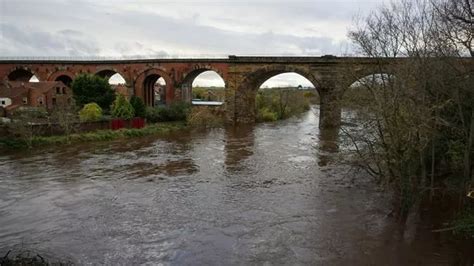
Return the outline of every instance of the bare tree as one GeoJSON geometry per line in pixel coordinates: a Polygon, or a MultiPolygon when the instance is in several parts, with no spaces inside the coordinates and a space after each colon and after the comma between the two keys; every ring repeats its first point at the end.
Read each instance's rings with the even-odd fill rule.
{"type": "Polygon", "coordinates": [[[50,117],[52,123],[58,125],[62,131],[62,133],[66,136],[67,142],[69,142],[71,134],[76,132],[78,127],[79,119],[76,109],[76,105],[66,104],[62,104],[55,107],[52,112],[50,117]]]}
{"type": "MultiPolygon", "coordinates": [[[[441,1],[436,2],[403,0],[384,7],[373,13],[348,34],[364,56],[378,58],[403,56],[408,57],[402,65],[388,67],[381,60],[374,72],[380,75],[359,82],[359,89],[363,89],[370,100],[360,101],[359,123],[364,124],[364,134],[345,130],[355,147],[361,163],[370,174],[375,176],[384,183],[395,187],[400,200],[399,206],[402,217],[406,215],[411,206],[418,201],[423,192],[429,188],[433,190],[439,158],[446,155],[438,154],[438,150],[454,150],[459,153],[459,147],[464,145],[463,152],[464,180],[468,181],[472,174],[473,157],[474,109],[472,74],[468,74],[469,67],[459,68],[456,59],[447,56],[463,56],[462,49],[472,50],[471,44],[472,38],[472,18],[466,10],[469,0],[441,1]],[[427,185],[429,170],[431,183],[427,185]],[[445,34],[451,34],[447,42],[445,34]]],[[[350,79],[359,78],[354,72],[354,76],[348,75],[350,79]]],[[[356,102],[361,99],[350,99],[356,102]]]]}
{"type": "Polygon", "coordinates": [[[437,41],[443,44],[444,52],[448,50],[459,55],[463,55],[467,52],[472,57],[474,57],[474,49],[473,45],[474,35],[474,3],[470,0],[432,0],[432,5],[438,18],[436,22],[437,24],[439,36],[440,37],[437,41]]]}
{"type": "MultiPolygon", "coordinates": [[[[432,0],[433,10],[437,17],[436,22],[436,34],[434,34],[434,39],[437,46],[437,52],[442,56],[467,56],[474,57],[474,49],[473,45],[474,35],[474,3],[470,0],[432,0]]],[[[456,82],[449,88],[452,93],[453,104],[457,113],[456,118],[452,126],[463,140],[463,174],[465,182],[470,182],[470,186],[474,186],[474,173],[474,106],[473,69],[468,64],[464,69],[458,70],[453,74],[456,78],[456,82]]]]}
{"type": "Polygon", "coordinates": [[[8,129],[11,134],[25,143],[28,148],[32,148],[34,137],[41,131],[41,125],[46,123],[47,119],[47,113],[44,109],[38,108],[20,108],[15,110],[12,117],[12,121],[8,125],[8,129]]]}

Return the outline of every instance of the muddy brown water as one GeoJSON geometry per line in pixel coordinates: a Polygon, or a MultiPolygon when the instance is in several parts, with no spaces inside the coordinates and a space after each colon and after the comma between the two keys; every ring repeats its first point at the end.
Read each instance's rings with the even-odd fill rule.
{"type": "Polygon", "coordinates": [[[420,215],[403,228],[389,215],[391,206],[390,198],[374,184],[366,175],[343,163],[338,155],[345,148],[336,131],[319,131],[318,126],[318,109],[314,108],[302,116],[280,122],[246,127],[176,132],[168,136],[131,139],[102,143],[91,143],[4,154],[0,155],[0,257],[9,250],[28,249],[54,258],[65,259],[81,265],[135,265],[139,264],[188,265],[282,265],[468,265],[474,251],[458,245],[448,234],[432,233],[433,225],[429,215],[420,215]]]}

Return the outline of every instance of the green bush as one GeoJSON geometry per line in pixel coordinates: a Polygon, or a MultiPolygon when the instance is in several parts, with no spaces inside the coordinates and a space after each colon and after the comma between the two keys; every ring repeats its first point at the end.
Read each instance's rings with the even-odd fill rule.
{"type": "Polygon", "coordinates": [[[158,122],[165,121],[163,117],[165,116],[164,113],[165,111],[166,113],[166,109],[167,108],[159,106],[161,107],[147,107],[146,110],[146,116],[145,116],[148,122],[154,123],[158,122]]]}
{"type": "Polygon", "coordinates": [[[224,120],[223,113],[218,110],[214,110],[208,107],[194,107],[190,112],[187,119],[187,124],[194,127],[200,127],[209,128],[222,126],[224,124],[224,120]]]}
{"type": "Polygon", "coordinates": [[[97,103],[103,110],[109,110],[110,106],[113,102],[115,98],[115,92],[109,84],[107,79],[102,78],[98,76],[87,74],[83,74],[75,78],[71,85],[74,95],[74,99],[77,105],[81,107],[86,104],[93,102],[97,103]]]}
{"type": "Polygon", "coordinates": [[[304,112],[310,110],[310,99],[305,96],[305,91],[298,90],[290,88],[278,88],[276,89],[267,89],[259,91],[256,98],[257,121],[272,121],[289,118],[290,117],[304,112]]]}
{"type": "Polygon", "coordinates": [[[305,91],[304,94],[303,94],[305,98],[308,98],[315,97],[315,93],[311,91],[305,91]]]}
{"type": "Polygon", "coordinates": [[[266,107],[264,107],[260,109],[259,108],[257,116],[257,120],[261,122],[270,122],[278,120],[278,115],[277,113],[272,111],[268,108],[266,107]]]}
{"type": "Polygon", "coordinates": [[[205,96],[206,92],[205,88],[193,88],[192,91],[193,99],[200,99],[204,100],[206,98],[205,96]]]}
{"type": "Polygon", "coordinates": [[[131,97],[130,102],[135,112],[135,116],[138,117],[142,117],[142,118],[146,117],[146,107],[142,99],[141,98],[134,95],[134,96],[131,97]]]}
{"type": "Polygon", "coordinates": [[[92,102],[87,104],[81,109],[79,113],[79,117],[81,122],[86,122],[99,121],[102,117],[102,108],[96,103],[92,102]]]}
{"type": "Polygon", "coordinates": [[[147,108],[146,113],[146,117],[149,122],[154,122],[177,121],[182,121],[186,120],[191,108],[190,104],[182,102],[176,102],[168,106],[160,106],[152,108],[147,108]]]}
{"type": "Polygon", "coordinates": [[[186,120],[187,117],[191,109],[191,104],[183,102],[175,102],[170,105],[169,110],[168,117],[168,121],[179,121],[186,120]]]}
{"type": "Polygon", "coordinates": [[[319,94],[317,91],[309,90],[310,91],[305,91],[303,95],[309,102],[309,103],[314,104],[318,104],[320,103],[319,94]]]}
{"type": "Polygon", "coordinates": [[[130,103],[125,97],[124,95],[120,94],[119,94],[117,98],[116,98],[112,108],[112,116],[116,118],[129,119],[133,118],[135,113],[133,107],[130,103]]]}

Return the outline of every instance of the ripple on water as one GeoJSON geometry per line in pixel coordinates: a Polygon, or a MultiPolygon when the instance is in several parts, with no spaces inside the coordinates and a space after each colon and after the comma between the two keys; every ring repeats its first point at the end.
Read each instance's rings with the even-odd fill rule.
{"type": "Polygon", "coordinates": [[[439,253],[439,262],[452,257],[452,248],[438,249],[439,241],[430,234],[416,234],[409,244],[393,237],[399,233],[392,220],[385,215],[390,203],[385,196],[376,189],[368,178],[339,161],[335,156],[341,148],[336,131],[318,131],[318,110],[314,109],[300,117],[275,123],[202,131],[177,132],[161,138],[151,137],[122,140],[104,143],[88,143],[28,153],[1,155],[0,164],[0,252],[20,244],[24,247],[42,250],[50,250],[61,257],[71,258],[79,264],[106,264],[111,265],[142,264],[317,264],[404,265],[414,257],[421,261],[431,253],[439,253]]]}

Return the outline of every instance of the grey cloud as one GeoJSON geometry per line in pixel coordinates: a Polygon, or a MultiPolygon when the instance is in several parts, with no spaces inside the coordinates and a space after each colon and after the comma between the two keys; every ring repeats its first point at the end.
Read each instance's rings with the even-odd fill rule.
{"type": "Polygon", "coordinates": [[[278,1],[198,0],[172,1],[126,0],[104,1],[80,0],[52,0],[34,1],[16,0],[3,2],[4,7],[0,14],[2,26],[2,41],[0,47],[1,54],[10,56],[21,55],[111,55],[159,57],[166,57],[181,54],[197,55],[260,54],[308,55],[341,54],[349,47],[348,42],[335,37],[337,33],[322,35],[320,29],[314,28],[317,22],[350,24],[353,15],[373,8],[379,1],[369,0],[357,1],[327,0],[305,1],[278,1]]]}
{"type": "Polygon", "coordinates": [[[67,29],[65,30],[58,31],[58,34],[65,35],[63,36],[78,37],[82,37],[85,35],[81,32],[76,30],[67,29]]]}
{"type": "Polygon", "coordinates": [[[22,56],[61,56],[65,55],[78,56],[97,54],[101,51],[90,37],[82,38],[83,34],[77,32],[71,35],[71,32],[66,31],[53,33],[44,32],[30,27],[28,28],[20,28],[9,24],[1,23],[0,28],[3,44],[0,48],[2,54],[13,56],[17,55],[22,56]]]}
{"type": "Polygon", "coordinates": [[[115,49],[119,54],[124,55],[130,57],[138,58],[143,57],[155,57],[159,58],[170,57],[170,55],[168,52],[161,50],[156,50],[148,47],[148,46],[137,41],[136,41],[128,43],[126,42],[119,42],[114,45],[115,49]]]}
{"type": "MultiPolygon", "coordinates": [[[[199,54],[204,56],[236,54],[245,55],[309,55],[340,54],[347,51],[350,42],[341,39],[340,26],[337,33],[331,33],[314,25],[350,25],[353,16],[366,12],[381,2],[373,0],[350,1],[332,0],[299,1],[233,0],[176,0],[172,1],[128,0],[101,1],[85,0],[44,0],[40,1],[24,0],[0,0],[2,4],[0,11],[0,56],[77,56],[116,55],[132,57],[156,57],[193,56],[199,54]]],[[[220,84],[220,78],[206,72],[196,81],[205,84],[220,84]]],[[[275,78],[274,84],[283,84],[286,80],[293,81],[293,85],[305,83],[303,79],[287,76],[275,78]]]]}
{"type": "Polygon", "coordinates": [[[334,39],[327,37],[302,37],[294,35],[269,32],[257,34],[255,33],[242,33],[223,30],[209,26],[203,26],[190,23],[186,20],[175,19],[159,16],[155,14],[139,12],[134,12],[118,13],[115,17],[129,28],[137,29],[136,36],[146,36],[152,39],[178,46],[184,46],[189,49],[195,49],[203,51],[206,53],[238,53],[250,54],[261,53],[265,54],[288,53],[307,53],[307,51],[324,51],[328,53],[338,53],[338,48],[333,45],[334,39]],[[147,27],[147,25],[166,25],[166,27],[147,27]]]}

